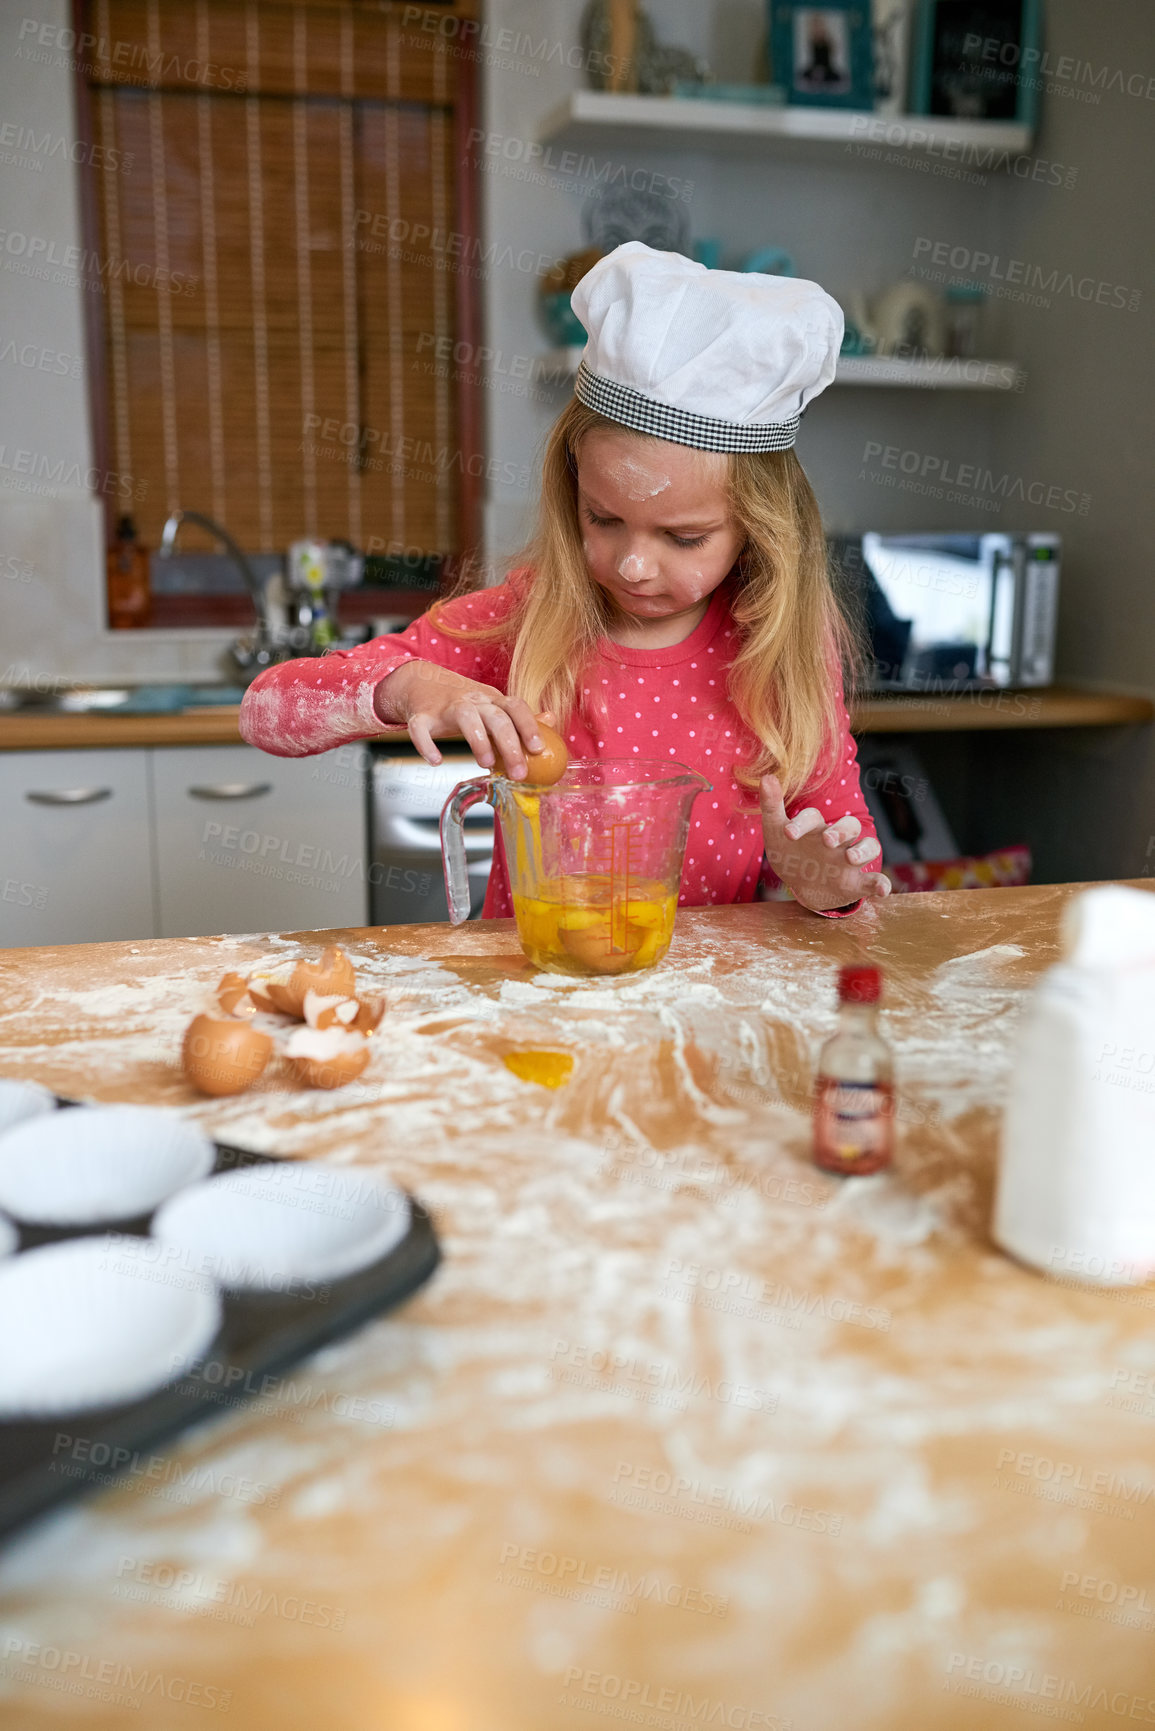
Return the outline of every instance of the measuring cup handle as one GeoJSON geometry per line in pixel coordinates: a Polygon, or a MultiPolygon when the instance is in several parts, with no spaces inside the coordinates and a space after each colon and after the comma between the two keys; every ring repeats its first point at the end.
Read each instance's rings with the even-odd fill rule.
{"type": "Polygon", "coordinates": [[[488,777],[460,783],[452,792],[442,811],[440,826],[446,893],[450,922],[456,926],[468,920],[471,912],[471,900],[463,821],[465,812],[475,804],[490,797],[492,783],[488,777]]]}

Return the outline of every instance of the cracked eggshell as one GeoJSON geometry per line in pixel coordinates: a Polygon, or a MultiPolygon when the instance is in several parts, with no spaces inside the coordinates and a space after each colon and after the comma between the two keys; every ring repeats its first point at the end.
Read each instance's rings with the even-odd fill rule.
{"type": "Polygon", "coordinates": [[[382,1021],[385,1011],[385,999],[380,998],[362,998],[357,1000],[358,1008],[356,1016],[349,1025],[351,1029],[368,1036],[376,1030],[382,1021]]]}
{"type": "Polygon", "coordinates": [[[334,995],[326,996],[310,990],[304,999],[304,1019],[308,1026],[320,1030],[336,1027],[368,1035],[374,1031],[382,1020],[385,1006],[383,998],[344,998],[334,995]]]}
{"type": "Polygon", "coordinates": [[[320,1030],[333,1026],[348,1028],[353,1024],[359,1009],[357,999],[334,994],[322,994],[310,989],[305,995],[303,1006],[304,1019],[309,1027],[320,1030]]]}
{"type": "Polygon", "coordinates": [[[251,972],[246,982],[249,995],[259,1011],[270,1014],[280,1014],[278,1006],[270,995],[270,987],[275,984],[286,985],[295,965],[290,962],[265,966],[251,972]]]}
{"type": "Polygon", "coordinates": [[[273,1041],[268,1034],[256,1029],[246,1020],[213,1017],[204,1013],[194,1018],[186,1031],[182,1046],[182,1067],[188,1080],[203,1093],[216,1096],[237,1094],[252,1086],[264,1071],[273,1053],[273,1041]]]}
{"type": "Polygon", "coordinates": [[[309,1087],[332,1089],[343,1086],[357,1078],[366,1067],[369,1057],[368,1042],[364,1035],[333,1026],[322,1029],[303,1028],[292,1033],[286,1043],[285,1054],[299,1080],[309,1087]]]}
{"type": "Polygon", "coordinates": [[[224,974],[217,988],[217,1002],[227,1016],[248,1018],[255,1014],[258,1006],[250,993],[248,981],[235,971],[224,974]]]}
{"type": "Polygon", "coordinates": [[[299,1020],[303,1020],[305,996],[311,991],[321,996],[355,997],[356,983],[353,966],[347,955],[337,946],[329,946],[323,952],[318,962],[298,961],[285,981],[270,978],[265,989],[275,1008],[299,1020]]]}

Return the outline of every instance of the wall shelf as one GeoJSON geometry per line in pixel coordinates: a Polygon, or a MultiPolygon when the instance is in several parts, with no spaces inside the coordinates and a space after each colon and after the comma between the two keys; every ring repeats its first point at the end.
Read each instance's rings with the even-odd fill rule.
{"type": "Polygon", "coordinates": [[[1031,147],[1033,132],[1027,125],[1000,121],[964,121],[932,116],[881,116],[865,111],[812,107],[766,106],[713,100],[579,90],[547,115],[538,134],[541,143],[567,138],[597,144],[610,133],[629,134],[674,146],[713,144],[723,148],[749,142],[874,146],[908,152],[926,151],[965,162],[976,168],[1004,166],[999,160],[1025,154],[1031,147]]]}
{"type": "MultiPolygon", "coordinates": [[[[835,385],[930,390],[1009,391],[1019,388],[1025,375],[1015,362],[1001,360],[960,360],[945,358],[914,360],[869,356],[839,358],[835,385]]],[[[554,349],[538,357],[535,366],[535,377],[544,381],[564,381],[575,376],[584,348],[576,345],[554,349]]]]}
{"type": "Polygon", "coordinates": [[[1025,375],[1015,362],[1001,360],[937,358],[929,359],[906,359],[872,356],[858,357],[844,356],[838,362],[835,384],[933,390],[938,389],[996,391],[1009,391],[1020,388],[1025,375]]]}

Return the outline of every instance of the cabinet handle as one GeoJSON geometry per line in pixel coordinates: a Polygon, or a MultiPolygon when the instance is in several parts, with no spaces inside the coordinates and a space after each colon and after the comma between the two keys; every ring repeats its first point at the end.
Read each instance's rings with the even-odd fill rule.
{"type": "Polygon", "coordinates": [[[112,796],[112,788],[82,788],[43,790],[28,790],[25,795],[26,801],[46,806],[77,806],[100,802],[112,796]]]}
{"type": "Polygon", "coordinates": [[[237,800],[265,795],[273,791],[272,784],[267,782],[256,782],[252,783],[231,783],[196,785],[190,786],[187,791],[192,797],[205,800],[237,800]]]}

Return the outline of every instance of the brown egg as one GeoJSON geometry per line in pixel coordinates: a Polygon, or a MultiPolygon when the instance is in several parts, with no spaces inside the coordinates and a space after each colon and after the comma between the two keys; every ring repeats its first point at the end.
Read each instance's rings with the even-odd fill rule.
{"type": "Polygon", "coordinates": [[[346,954],[339,947],[331,946],[324,950],[319,961],[315,963],[301,961],[297,963],[286,981],[269,979],[264,982],[264,991],[276,1009],[299,1020],[304,1020],[304,1003],[307,992],[313,991],[320,996],[331,996],[344,999],[354,997],[356,984],[353,966],[346,954]]]}
{"type": "Polygon", "coordinates": [[[356,1079],[366,1067],[369,1057],[369,1046],[366,1037],[335,1026],[323,1029],[301,1028],[290,1035],[285,1047],[285,1054],[295,1074],[305,1086],[326,1089],[338,1088],[356,1079]]]}
{"type": "MultiPolygon", "coordinates": [[[[539,735],[542,741],[542,751],[534,753],[526,753],[527,775],[519,785],[542,787],[552,785],[561,779],[565,773],[569,760],[568,751],[564,741],[554,729],[539,721],[538,726],[539,735]]],[[[495,749],[494,775],[508,776],[501,754],[495,749]]]]}
{"type": "Polygon", "coordinates": [[[230,972],[223,976],[217,988],[218,1003],[229,1017],[251,1017],[259,1007],[250,995],[248,982],[238,973],[230,972]]]}
{"type": "Polygon", "coordinates": [[[203,1015],[196,1016],[186,1031],[182,1047],[182,1064],[186,1077],[202,1092],[212,1095],[230,1095],[239,1093],[250,1087],[264,1071],[274,1050],[270,1036],[253,1028],[247,1021],[203,1015]]]}

